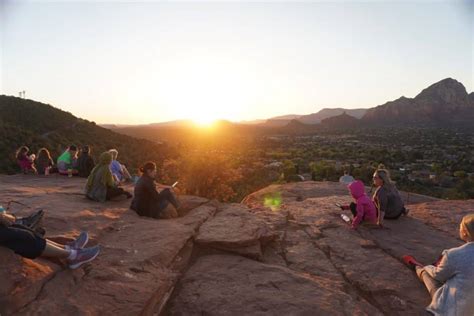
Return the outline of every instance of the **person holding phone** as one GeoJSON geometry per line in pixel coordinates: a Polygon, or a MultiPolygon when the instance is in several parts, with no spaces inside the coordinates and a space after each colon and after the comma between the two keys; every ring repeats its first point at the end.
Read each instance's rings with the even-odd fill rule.
{"type": "Polygon", "coordinates": [[[156,164],[150,161],[144,164],[140,169],[141,174],[142,174],[137,183],[134,190],[134,196],[130,208],[135,211],[139,215],[154,218],[160,218],[162,219],[178,217],[178,210],[180,205],[174,192],[173,189],[177,182],[172,187],[162,186],[162,190],[158,191],[155,179],[157,173],[156,164]],[[170,203],[174,208],[168,208],[170,203]]]}

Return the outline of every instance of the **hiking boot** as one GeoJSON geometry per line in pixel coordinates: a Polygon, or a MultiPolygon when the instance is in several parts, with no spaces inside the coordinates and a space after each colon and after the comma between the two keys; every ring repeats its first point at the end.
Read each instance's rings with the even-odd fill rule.
{"type": "Polygon", "coordinates": [[[80,267],[80,266],[93,260],[97,257],[100,252],[100,247],[98,246],[94,246],[94,247],[82,249],[78,249],[76,258],[68,261],[69,267],[71,269],[76,269],[80,267]]]}
{"type": "Polygon", "coordinates": [[[66,244],[68,246],[72,249],[77,249],[75,250],[81,249],[85,248],[84,247],[87,243],[89,239],[88,234],[87,232],[81,232],[79,236],[73,241],[66,244]]]}
{"type": "Polygon", "coordinates": [[[423,265],[417,261],[416,260],[414,257],[407,255],[406,255],[402,257],[403,262],[412,270],[415,271],[416,269],[416,267],[422,267],[423,265]]]}

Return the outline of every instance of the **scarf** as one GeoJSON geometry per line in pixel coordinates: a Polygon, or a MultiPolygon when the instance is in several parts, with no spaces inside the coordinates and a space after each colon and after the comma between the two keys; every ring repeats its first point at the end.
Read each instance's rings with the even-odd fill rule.
{"type": "Polygon", "coordinates": [[[102,175],[101,179],[101,183],[106,186],[111,187],[115,185],[114,179],[110,170],[110,165],[112,161],[112,155],[108,152],[103,152],[99,158],[99,162],[94,168],[90,174],[87,181],[87,188],[91,188],[97,172],[101,172],[102,175]]]}

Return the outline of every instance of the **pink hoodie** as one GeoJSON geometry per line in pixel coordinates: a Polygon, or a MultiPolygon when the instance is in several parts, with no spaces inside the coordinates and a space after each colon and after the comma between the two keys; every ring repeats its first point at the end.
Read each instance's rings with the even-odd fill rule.
{"type": "Polygon", "coordinates": [[[356,229],[362,221],[366,221],[371,222],[375,224],[377,221],[377,211],[375,206],[372,200],[366,195],[365,191],[365,187],[362,181],[358,180],[348,185],[348,188],[357,205],[357,214],[352,223],[352,228],[356,229]]]}

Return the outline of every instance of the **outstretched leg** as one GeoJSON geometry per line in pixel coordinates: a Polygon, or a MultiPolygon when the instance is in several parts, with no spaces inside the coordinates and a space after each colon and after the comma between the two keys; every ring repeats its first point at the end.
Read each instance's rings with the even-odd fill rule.
{"type": "Polygon", "coordinates": [[[421,267],[416,266],[416,273],[418,277],[425,285],[432,298],[436,292],[442,285],[443,284],[434,279],[421,267]]]}

